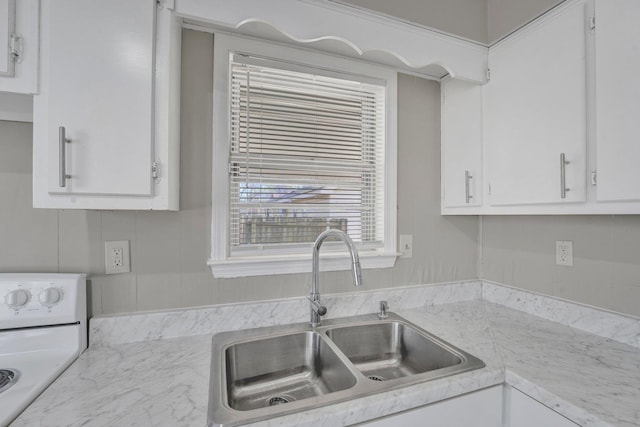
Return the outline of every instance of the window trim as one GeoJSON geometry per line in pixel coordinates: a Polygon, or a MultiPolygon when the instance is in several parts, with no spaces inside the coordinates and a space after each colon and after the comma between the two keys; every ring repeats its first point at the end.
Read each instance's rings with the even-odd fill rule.
{"type": "MultiPolygon", "coordinates": [[[[362,268],[386,268],[394,266],[397,256],[397,169],[397,71],[362,61],[356,61],[308,50],[270,42],[264,42],[249,38],[216,33],[214,39],[213,108],[213,147],[211,257],[208,263],[214,276],[221,278],[311,272],[311,248],[305,252],[283,255],[229,256],[229,178],[228,174],[230,118],[229,104],[230,100],[229,82],[230,78],[229,59],[231,52],[239,52],[301,64],[320,69],[347,74],[365,76],[386,82],[385,196],[384,209],[385,221],[384,246],[380,249],[359,251],[362,268]]],[[[321,254],[321,270],[326,271],[345,270],[350,268],[346,252],[327,251],[321,254]]]]}

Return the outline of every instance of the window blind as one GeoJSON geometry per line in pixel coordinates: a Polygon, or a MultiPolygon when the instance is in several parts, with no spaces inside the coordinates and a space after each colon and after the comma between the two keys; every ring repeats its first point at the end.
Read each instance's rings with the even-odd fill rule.
{"type": "Polygon", "coordinates": [[[344,78],[291,70],[285,62],[276,68],[273,61],[265,61],[265,65],[257,58],[232,55],[230,66],[230,104],[231,108],[229,172],[230,198],[230,246],[232,251],[242,248],[289,245],[312,242],[326,228],[338,228],[348,233],[355,243],[376,247],[384,245],[384,184],[385,86],[361,81],[349,75],[344,78]]]}

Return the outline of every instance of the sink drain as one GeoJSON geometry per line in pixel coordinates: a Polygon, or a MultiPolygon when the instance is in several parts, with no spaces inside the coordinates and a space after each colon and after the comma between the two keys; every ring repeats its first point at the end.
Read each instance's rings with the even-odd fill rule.
{"type": "Polygon", "coordinates": [[[386,379],[384,377],[373,375],[369,376],[368,375],[368,380],[369,379],[373,381],[380,381],[378,382],[386,381],[386,379]]]}
{"type": "Polygon", "coordinates": [[[279,396],[278,396],[270,398],[267,402],[267,406],[274,406],[282,404],[289,403],[289,399],[285,397],[279,396]]]}
{"type": "Polygon", "coordinates": [[[17,371],[12,369],[0,369],[0,393],[11,387],[17,381],[19,376],[17,371]]]}

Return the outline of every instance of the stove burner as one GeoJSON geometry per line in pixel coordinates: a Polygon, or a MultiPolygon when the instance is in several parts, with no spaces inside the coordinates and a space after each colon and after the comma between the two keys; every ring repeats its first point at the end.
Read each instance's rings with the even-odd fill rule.
{"type": "Polygon", "coordinates": [[[19,376],[18,371],[10,369],[0,369],[0,394],[6,390],[10,387],[17,382],[19,376]]]}

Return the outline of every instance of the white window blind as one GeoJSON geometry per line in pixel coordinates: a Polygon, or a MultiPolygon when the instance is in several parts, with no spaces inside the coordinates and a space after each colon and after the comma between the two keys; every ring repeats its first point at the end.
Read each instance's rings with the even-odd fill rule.
{"type": "Polygon", "coordinates": [[[339,77],[274,61],[233,54],[230,63],[230,80],[229,241],[231,253],[248,249],[289,246],[313,242],[319,233],[329,227],[342,229],[361,247],[381,247],[384,243],[384,220],[385,86],[346,75],[339,77]]]}

